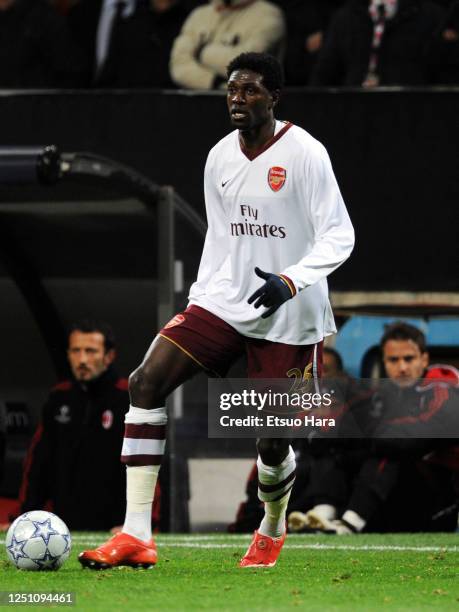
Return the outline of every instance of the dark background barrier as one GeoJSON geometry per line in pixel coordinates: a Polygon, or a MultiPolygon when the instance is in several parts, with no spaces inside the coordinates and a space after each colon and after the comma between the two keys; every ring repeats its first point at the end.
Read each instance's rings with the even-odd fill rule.
{"type": "MultiPolygon", "coordinates": [[[[357,243],[352,259],[330,278],[331,289],[368,291],[385,290],[424,291],[451,291],[457,289],[457,277],[450,272],[456,251],[456,229],[452,220],[459,194],[458,153],[459,135],[457,117],[459,93],[458,88],[450,90],[323,91],[307,90],[285,92],[277,115],[300,125],[325,144],[329,152],[346,202],[356,229],[357,243]]],[[[2,145],[56,144],[64,151],[89,150],[131,165],[160,184],[170,184],[200,212],[204,213],[202,190],[203,168],[208,150],[230,129],[222,94],[139,92],[3,93],[0,97],[0,129],[2,145]]]]}

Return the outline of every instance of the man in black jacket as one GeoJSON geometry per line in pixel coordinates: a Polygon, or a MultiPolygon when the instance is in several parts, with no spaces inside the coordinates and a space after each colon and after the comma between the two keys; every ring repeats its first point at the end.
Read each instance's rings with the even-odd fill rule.
{"type": "Polygon", "coordinates": [[[350,435],[353,439],[336,441],[325,454],[314,459],[307,494],[314,507],[305,514],[297,512],[289,517],[290,529],[297,531],[305,527],[342,535],[363,531],[445,531],[454,529],[457,522],[454,481],[459,472],[456,457],[459,434],[459,372],[452,366],[428,366],[428,356],[424,334],[412,325],[400,322],[389,326],[381,340],[381,350],[387,377],[369,397],[351,407],[343,417],[342,436],[350,435]]]}
{"type": "Polygon", "coordinates": [[[324,37],[333,14],[344,4],[346,0],[276,0],[276,4],[284,11],[286,19],[288,36],[286,42],[284,61],[284,67],[286,86],[300,86],[308,84],[320,50],[322,46],[324,37]]]}
{"type": "Polygon", "coordinates": [[[181,0],[125,0],[121,3],[117,0],[82,0],[70,10],[68,17],[70,28],[75,39],[86,58],[85,85],[103,88],[170,88],[175,86],[170,77],[169,70],[169,62],[172,45],[179,33],[189,11],[181,0]]]}
{"type": "Polygon", "coordinates": [[[76,324],[71,328],[68,339],[68,358],[73,377],[59,383],[52,389],[43,409],[41,421],[33,438],[27,455],[20,493],[21,512],[44,508],[49,501],[53,511],[63,519],[70,529],[89,530],[107,530],[122,523],[124,516],[125,470],[119,461],[124,429],[124,418],[129,402],[126,379],[119,378],[112,366],[115,356],[115,340],[111,329],[106,323],[86,320],[76,324]]]}
{"type": "Polygon", "coordinates": [[[428,0],[351,0],[336,13],[330,25],[310,83],[317,86],[357,86],[394,85],[415,86],[437,83],[439,78],[439,66],[445,61],[446,43],[441,36],[441,30],[445,17],[445,12],[441,7],[428,0]]]}

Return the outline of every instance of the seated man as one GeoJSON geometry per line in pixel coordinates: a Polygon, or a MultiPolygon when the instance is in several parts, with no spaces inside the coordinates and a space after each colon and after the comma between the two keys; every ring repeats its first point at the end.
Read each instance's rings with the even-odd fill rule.
{"type": "Polygon", "coordinates": [[[179,87],[195,89],[212,89],[226,83],[226,67],[233,58],[244,52],[268,52],[278,57],[285,30],[284,18],[281,9],[265,0],[210,0],[208,4],[195,9],[184,23],[181,33],[176,39],[171,53],[170,70],[172,78],[179,87]]]}
{"type": "Polygon", "coordinates": [[[148,0],[144,2],[128,0],[123,4],[113,0],[82,0],[69,12],[69,23],[74,37],[85,55],[86,61],[86,70],[85,81],[87,86],[94,86],[98,88],[138,88],[142,87],[169,88],[174,86],[169,74],[169,64],[171,48],[188,14],[188,10],[180,0],[148,0]]]}
{"type": "Polygon", "coordinates": [[[107,530],[121,523],[124,513],[125,472],[118,460],[123,438],[125,412],[129,404],[126,379],[120,378],[112,367],[116,355],[114,335],[110,327],[104,322],[84,320],[73,325],[68,335],[68,356],[72,377],[54,386],[43,408],[41,419],[30,446],[26,460],[20,494],[20,513],[43,508],[50,503],[54,512],[60,516],[70,529],[91,530],[107,530]]]}
{"type": "Polygon", "coordinates": [[[365,424],[361,427],[371,439],[345,441],[331,452],[317,459],[311,471],[312,475],[308,493],[314,504],[313,508],[305,514],[296,512],[288,518],[292,531],[301,531],[304,527],[340,534],[347,534],[365,529],[370,531],[408,531],[454,529],[457,517],[441,514],[443,509],[454,504],[455,496],[451,470],[446,463],[436,459],[455,446],[454,437],[459,435],[459,407],[456,387],[459,380],[459,373],[451,366],[435,366],[429,369],[424,333],[407,323],[395,323],[387,329],[381,341],[383,360],[388,380],[383,382],[370,398],[352,409],[352,418],[365,424]],[[443,519],[432,524],[432,517],[438,514],[443,519]]]}

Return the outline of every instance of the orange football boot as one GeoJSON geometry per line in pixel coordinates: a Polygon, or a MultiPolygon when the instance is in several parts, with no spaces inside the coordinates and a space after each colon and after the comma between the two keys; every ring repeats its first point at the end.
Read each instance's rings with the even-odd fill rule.
{"type": "Polygon", "coordinates": [[[257,533],[259,532],[255,530],[253,539],[245,555],[240,562],[239,567],[273,567],[276,563],[278,557],[286,538],[286,532],[281,537],[273,538],[257,533]]]}
{"type": "Polygon", "coordinates": [[[119,566],[128,566],[136,568],[150,568],[156,564],[157,560],[157,556],[156,545],[153,539],[146,543],[128,534],[122,532],[115,535],[106,543],[93,550],[84,551],[78,555],[79,562],[85,567],[97,570],[104,569],[108,569],[119,566]]]}

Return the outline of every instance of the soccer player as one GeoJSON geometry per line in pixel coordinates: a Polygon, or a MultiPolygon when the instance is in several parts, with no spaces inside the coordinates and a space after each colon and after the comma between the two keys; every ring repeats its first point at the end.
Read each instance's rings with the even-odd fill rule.
{"type": "MultiPolygon", "coordinates": [[[[127,510],[123,531],[98,549],[81,553],[79,560],[85,567],[104,568],[120,565],[147,566],[156,563],[156,550],[151,535],[150,517],[153,493],[165,444],[167,418],[164,400],[174,389],[202,369],[214,376],[224,376],[231,364],[245,351],[248,359],[248,375],[252,378],[283,378],[297,374],[305,378],[320,374],[322,339],[336,330],[329,301],[326,276],[347,259],[353,247],[354,237],[353,229],[324,147],[300,127],[274,119],[274,109],[279,99],[282,82],[281,66],[276,59],[266,54],[246,53],[238,56],[229,64],[227,102],[231,123],[236,128],[210,151],[206,164],[204,181],[208,229],[197,279],[191,288],[188,308],[173,318],[157,335],[141,364],[130,377],[131,406],[127,414],[122,460],[127,466],[127,510]]],[[[286,439],[262,439],[257,442],[258,460],[259,498],[265,503],[265,515],[246,554],[240,563],[241,567],[274,566],[285,539],[285,512],[295,476],[295,456],[286,439]]]]}

